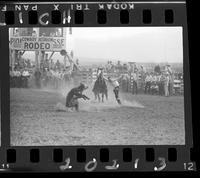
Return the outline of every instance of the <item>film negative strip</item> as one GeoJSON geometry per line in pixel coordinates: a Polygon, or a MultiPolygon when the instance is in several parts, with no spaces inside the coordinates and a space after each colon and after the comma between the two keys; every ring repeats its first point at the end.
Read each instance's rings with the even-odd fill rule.
{"type": "Polygon", "coordinates": [[[0,159],[0,172],[101,172],[182,171],[196,171],[195,160],[191,160],[190,155],[193,143],[190,83],[186,6],[186,1],[137,1],[116,1],[108,2],[104,1],[54,2],[5,2],[0,4],[0,43],[1,65],[1,136],[0,159]]]}

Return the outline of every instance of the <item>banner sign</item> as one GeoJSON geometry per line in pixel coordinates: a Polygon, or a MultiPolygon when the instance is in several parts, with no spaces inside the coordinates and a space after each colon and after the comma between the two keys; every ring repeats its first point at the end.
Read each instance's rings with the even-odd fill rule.
{"type": "Polygon", "coordinates": [[[36,51],[40,51],[38,50],[45,51],[62,51],[60,50],[66,49],[65,40],[63,37],[27,37],[11,37],[10,40],[10,48],[16,50],[36,51]]]}

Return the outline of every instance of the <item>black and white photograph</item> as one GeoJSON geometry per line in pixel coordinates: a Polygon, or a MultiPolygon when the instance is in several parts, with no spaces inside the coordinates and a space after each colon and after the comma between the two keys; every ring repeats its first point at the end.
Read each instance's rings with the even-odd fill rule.
{"type": "MultiPolygon", "coordinates": [[[[1,145],[1,100],[0,102],[0,147],[1,145]]],[[[0,101],[1,99],[1,83],[0,85],[0,101]]]]}
{"type": "Polygon", "coordinates": [[[95,145],[185,145],[184,88],[183,57],[183,27],[51,27],[34,28],[9,28],[9,57],[10,91],[10,134],[11,146],[53,146],[58,145],[62,146],[95,145]]]}

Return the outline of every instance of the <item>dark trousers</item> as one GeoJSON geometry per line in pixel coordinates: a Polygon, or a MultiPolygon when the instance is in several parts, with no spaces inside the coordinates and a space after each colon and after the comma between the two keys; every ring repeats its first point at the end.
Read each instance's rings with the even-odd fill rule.
{"type": "Polygon", "coordinates": [[[28,77],[24,76],[22,76],[22,87],[24,88],[28,88],[28,77]]]}
{"type": "Polygon", "coordinates": [[[113,91],[115,95],[116,101],[117,99],[118,104],[121,104],[121,102],[119,98],[119,86],[118,86],[116,87],[115,87],[113,91]]]}
{"type": "Polygon", "coordinates": [[[36,81],[36,86],[37,88],[41,88],[41,83],[40,79],[36,78],[35,83],[36,81]]]}
{"type": "Polygon", "coordinates": [[[17,88],[21,88],[22,86],[22,76],[17,76],[16,79],[16,86],[17,88]]]}
{"type": "Polygon", "coordinates": [[[160,96],[164,95],[164,83],[162,82],[163,83],[159,83],[159,95],[162,95],[160,96]]]}
{"type": "Polygon", "coordinates": [[[115,98],[118,99],[119,97],[119,87],[115,87],[113,91],[115,95],[115,98]]]}
{"type": "Polygon", "coordinates": [[[17,87],[17,77],[15,76],[13,77],[12,78],[12,85],[14,88],[17,87]]]}
{"type": "Polygon", "coordinates": [[[14,86],[14,81],[12,76],[10,76],[10,88],[13,88],[14,86]]]}
{"type": "Polygon", "coordinates": [[[145,89],[145,94],[148,94],[146,93],[150,94],[151,86],[151,82],[146,82],[145,89]]]}
{"type": "Polygon", "coordinates": [[[169,83],[168,90],[169,90],[169,94],[170,96],[173,95],[173,84],[171,83],[169,83]]]}
{"type": "Polygon", "coordinates": [[[73,109],[74,107],[77,112],[79,110],[79,106],[78,99],[77,98],[73,98],[69,101],[67,100],[67,96],[66,98],[66,102],[65,106],[69,108],[72,108],[73,109]]]}
{"type": "Polygon", "coordinates": [[[122,81],[122,91],[124,92],[128,92],[128,82],[126,81],[122,81]]]}
{"type": "Polygon", "coordinates": [[[159,95],[162,95],[162,84],[160,82],[158,85],[159,95]]]}
{"type": "Polygon", "coordinates": [[[137,94],[138,88],[137,87],[137,83],[138,82],[134,81],[133,82],[132,94],[137,94]]]}

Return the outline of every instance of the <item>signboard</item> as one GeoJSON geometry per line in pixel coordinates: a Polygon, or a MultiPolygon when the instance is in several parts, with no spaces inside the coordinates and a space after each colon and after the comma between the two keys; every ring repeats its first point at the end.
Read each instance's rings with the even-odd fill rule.
{"type": "Polygon", "coordinates": [[[22,36],[24,37],[20,36],[22,37],[11,37],[10,40],[10,48],[16,50],[36,51],[40,51],[38,50],[45,51],[60,51],[64,49],[66,49],[65,39],[62,37],[34,37],[26,36],[28,37],[22,36]]]}

